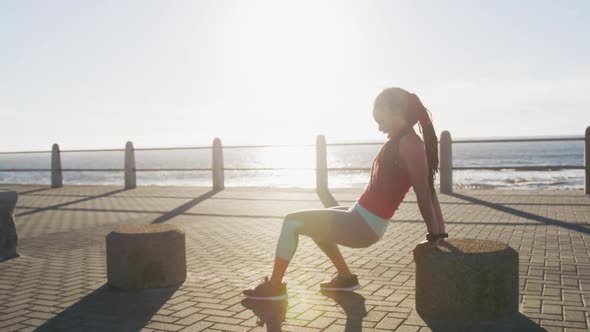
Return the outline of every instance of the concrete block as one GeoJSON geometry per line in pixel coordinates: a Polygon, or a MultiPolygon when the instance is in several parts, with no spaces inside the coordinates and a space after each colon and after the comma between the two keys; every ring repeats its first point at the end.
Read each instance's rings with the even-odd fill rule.
{"type": "Polygon", "coordinates": [[[109,285],[116,288],[125,289],[160,288],[173,286],[183,283],[186,277],[186,264],[185,233],[171,224],[148,224],[146,225],[128,225],[122,226],[109,233],[106,238],[107,260],[107,276],[109,285]]]}
{"type": "Polygon", "coordinates": [[[519,296],[519,272],[518,252],[504,243],[486,240],[466,239],[452,239],[442,242],[439,246],[423,249],[418,247],[413,251],[416,263],[416,310],[423,317],[435,320],[466,321],[493,321],[511,317],[518,314],[519,296]]]}
{"type": "Polygon", "coordinates": [[[17,191],[12,190],[0,190],[0,261],[12,258],[18,256],[16,250],[18,239],[13,213],[18,199],[17,191]]]}

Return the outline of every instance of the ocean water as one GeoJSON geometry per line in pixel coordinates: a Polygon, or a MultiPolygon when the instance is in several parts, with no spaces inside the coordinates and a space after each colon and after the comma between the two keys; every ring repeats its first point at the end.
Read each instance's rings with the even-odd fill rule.
{"type": "MultiPolygon", "coordinates": [[[[516,171],[508,167],[551,165],[583,165],[583,141],[563,142],[479,143],[453,145],[453,166],[507,166],[501,171],[469,170],[454,170],[453,175],[454,187],[461,188],[542,189],[583,189],[584,170],[536,171],[516,171]]],[[[315,184],[315,147],[309,146],[224,149],[224,163],[226,168],[290,168],[286,170],[225,170],[225,186],[260,186],[313,188],[315,184]]],[[[211,149],[199,150],[135,151],[136,169],[157,168],[209,168],[211,164],[211,149]]],[[[137,171],[137,185],[211,186],[211,171],[158,171],[137,171]]],[[[122,169],[124,164],[124,152],[62,152],[62,169],[111,168],[122,169]]],[[[328,167],[333,168],[347,167],[368,168],[380,147],[376,145],[357,146],[328,146],[328,167]]],[[[81,172],[63,172],[64,184],[123,185],[123,172],[81,172]]],[[[50,153],[34,154],[0,154],[0,169],[32,168],[37,169],[50,169],[50,153]]],[[[369,171],[344,171],[334,170],[329,173],[329,187],[365,187],[369,177],[369,171]]],[[[0,172],[0,183],[35,184],[50,184],[50,172],[0,172]]]]}

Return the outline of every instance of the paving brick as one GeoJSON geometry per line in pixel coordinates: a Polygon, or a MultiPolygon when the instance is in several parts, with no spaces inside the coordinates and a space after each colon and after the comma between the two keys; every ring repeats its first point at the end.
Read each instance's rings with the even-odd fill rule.
{"type": "Polygon", "coordinates": [[[393,330],[397,329],[397,327],[401,324],[403,320],[402,319],[387,317],[383,319],[376,325],[376,328],[382,329],[393,330]]]}
{"type": "Polygon", "coordinates": [[[164,323],[158,322],[153,322],[148,324],[145,326],[156,330],[167,331],[180,331],[180,330],[185,328],[185,326],[164,323]]]}
{"type": "Polygon", "coordinates": [[[21,317],[31,312],[28,310],[17,310],[19,311],[14,311],[10,313],[6,314],[0,314],[0,322],[6,321],[13,318],[17,317],[21,317]]]}
{"type": "Polygon", "coordinates": [[[324,332],[338,332],[345,331],[346,329],[346,325],[333,324],[328,327],[322,330],[324,332]]]}
{"type": "Polygon", "coordinates": [[[187,327],[182,329],[181,331],[185,331],[189,332],[196,331],[203,331],[205,330],[214,324],[214,323],[203,321],[199,321],[187,327]]]}
{"type": "Polygon", "coordinates": [[[54,316],[55,318],[55,314],[45,312],[41,312],[37,311],[37,312],[34,311],[27,314],[26,313],[26,317],[35,318],[46,320],[52,319],[54,316]]]}
{"type": "Polygon", "coordinates": [[[566,309],[565,311],[565,315],[564,317],[565,321],[580,322],[585,322],[586,320],[586,315],[585,311],[578,311],[566,309]]]}
{"type": "Polygon", "coordinates": [[[210,327],[212,329],[216,329],[222,331],[243,331],[244,329],[244,327],[236,325],[222,324],[215,324],[210,327]]]}
{"type": "Polygon", "coordinates": [[[28,329],[29,327],[25,325],[21,324],[15,324],[11,325],[2,327],[2,331],[4,332],[23,331],[28,329]]]}
{"type": "Polygon", "coordinates": [[[151,320],[155,322],[170,323],[172,323],[179,320],[179,318],[178,317],[170,316],[159,315],[155,315],[151,317],[151,320]]]}
{"type": "Polygon", "coordinates": [[[31,307],[31,305],[27,304],[21,304],[19,305],[13,306],[9,306],[2,310],[1,313],[5,314],[9,314],[15,312],[31,307]]]}
{"type": "Polygon", "coordinates": [[[200,311],[201,309],[194,307],[188,307],[188,308],[175,312],[171,314],[172,316],[182,318],[190,316],[200,311]]]}
{"type": "Polygon", "coordinates": [[[562,306],[558,305],[547,304],[543,304],[542,311],[544,313],[550,314],[554,314],[561,315],[562,313],[562,306]]]}
{"type": "Polygon", "coordinates": [[[193,314],[186,317],[175,322],[175,324],[184,325],[192,325],[197,322],[202,320],[206,317],[208,317],[208,316],[200,314],[193,314]]]}
{"type": "Polygon", "coordinates": [[[296,318],[300,320],[311,321],[322,315],[322,312],[321,311],[313,310],[308,310],[300,315],[296,318]]]}
{"type": "Polygon", "coordinates": [[[230,317],[212,316],[208,317],[204,319],[211,322],[215,322],[225,324],[234,325],[238,325],[244,321],[243,319],[232,318],[230,317]]]}
{"type": "Polygon", "coordinates": [[[566,330],[562,327],[552,326],[546,326],[542,325],[543,329],[548,332],[563,332],[566,330]]]}
{"type": "Polygon", "coordinates": [[[43,319],[31,318],[33,319],[28,319],[24,321],[20,322],[23,324],[29,325],[37,327],[41,326],[47,321],[43,319]]]}
{"type": "Polygon", "coordinates": [[[200,313],[204,315],[209,315],[225,317],[233,316],[234,313],[232,312],[225,311],[221,310],[205,309],[203,310],[201,310],[200,313]]]}
{"type": "Polygon", "coordinates": [[[419,331],[420,327],[407,325],[401,325],[394,331],[399,332],[415,332],[419,331]]]}
{"type": "Polygon", "coordinates": [[[327,327],[335,321],[337,319],[322,316],[322,317],[317,318],[310,322],[307,326],[313,328],[321,328],[323,329],[327,327]]]}
{"type": "Polygon", "coordinates": [[[196,303],[195,306],[196,307],[209,309],[220,310],[224,310],[228,307],[227,305],[223,305],[211,303],[203,302],[205,303],[196,303]]]}
{"type": "Polygon", "coordinates": [[[19,316],[21,317],[15,317],[7,320],[1,321],[0,322],[0,329],[9,328],[10,326],[24,321],[28,319],[25,317],[19,316]]]}
{"type": "MultiPolygon", "coordinates": [[[[373,310],[368,313],[368,315],[364,319],[368,321],[378,322],[382,319],[388,314],[386,311],[381,311],[373,310]]],[[[403,316],[407,317],[408,316],[404,314],[403,316]]]]}
{"type": "Polygon", "coordinates": [[[556,326],[568,328],[586,328],[588,327],[585,322],[564,321],[548,320],[541,320],[541,326],[556,326]]]}
{"type": "Polygon", "coordinates": [[[191,307],[196,304],[194,302],[186,301],[185,301],[172,306],[168,307],[169,310],[174,311],[180,311],[187,308],[191,307]]]}

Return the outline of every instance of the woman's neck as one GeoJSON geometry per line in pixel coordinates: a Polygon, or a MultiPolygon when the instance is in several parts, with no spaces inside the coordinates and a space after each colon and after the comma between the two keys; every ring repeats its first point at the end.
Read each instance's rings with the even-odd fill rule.
{"type": "Polygon", "coordinates": [[[406,134],[414,131],[413,127],[403,127],[396,131],[394,131],[388,134],[388,138],[391,139],[399,138],[406,134]]]}

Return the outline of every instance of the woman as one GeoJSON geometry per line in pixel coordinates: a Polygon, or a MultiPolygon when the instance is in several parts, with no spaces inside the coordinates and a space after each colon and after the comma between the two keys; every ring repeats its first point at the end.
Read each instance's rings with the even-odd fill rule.
{"type": "Polygon", "coordinates": [[[333,208],[298,211],[287,215],[284,220],[276,251],[276,255],[272,275],[255,288],[243,291],[245,296],[254,299],[279,300],[287,298],[286,285],[282,280],[289,263],[295,252],[299,234],[309,236],[331,260],[339,274],[329,282],[319,284],[322,290],[352,291],[360,287],[357,276],[351,272],[343,258],[338,245],[356,248],[368,247],[378,241],[383,235],[390,219],[411,187],[416,194],[419,208],[427,228],[427,241],[422,245],[436,245],[442,238],[447,237],[440,207],[434,187],[434,175],[438,168],[438,141],[428,111],[416,95],[400,88],[388,88],[381,92],[374,102],[373,117],[379,126],[379,130],[387,134],[389,139],[382,147],[373,163],[369,182],[360,198],[349,209],[333,208]],[[413,128],[416,123],[420,125],[423,136],[423,141],[415,132],[413,128]]]}

